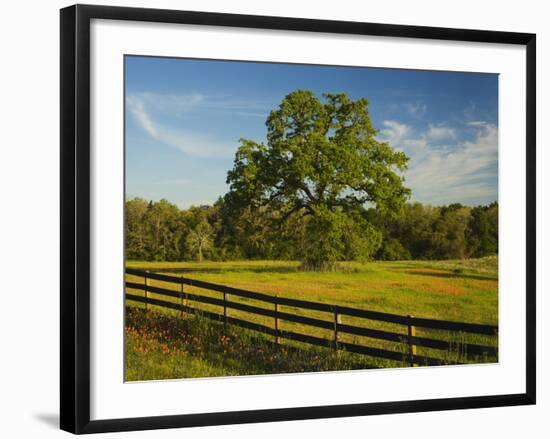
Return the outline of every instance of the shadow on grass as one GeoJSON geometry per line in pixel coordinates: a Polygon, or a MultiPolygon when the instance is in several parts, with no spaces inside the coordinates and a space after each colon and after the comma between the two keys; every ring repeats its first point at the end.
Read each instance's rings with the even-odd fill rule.
{"type": "Polygon", "coordinates": [[[209,273],[214,274],[235,272],[270,273],[277,273],[281,274],[290,273],[339,273],[350,274],[366,270],[359,270],[355,267],[351,267],[341,264],[337,264],[331,269],[318,271],[305,268],[301,265],[267,265],[263,266],[247,265],[236,265],[232,266],[229,262],[229,265],[220,266],[178,267],[131,267],[134,269],[145,271],[147,270],[158,273],[170,273],[179,274],[186,273],[190,274],[197,273],[209,273]]]}
{"type": "Polygon", "coordinates": [[[143,271],[148,270],[159,273],[215,273],[238,272],[244,271],[258,273],[283,273],[298,272],[302,271],[299,266],[227,266],[223,267],[181,267],[167,268],[135,267],[135,269],[143,271]]]}
{"type": "Polygon", "coordinates": [[[460,279],[487,280],[498,280],[498,277],[493,276],[489,275],[486,276],[466,273],[460,271],[456,272],[445,272],[443,271],[439,272],[427,270],[409,269],[405,269],[397,268],[393,270],[408,274],[422,276],[426,276],[442,278],[453,279],[453,278],[460,279]]]}

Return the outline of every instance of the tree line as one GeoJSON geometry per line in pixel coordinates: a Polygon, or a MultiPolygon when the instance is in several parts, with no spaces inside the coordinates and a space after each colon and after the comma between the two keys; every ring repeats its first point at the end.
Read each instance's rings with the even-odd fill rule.
{"type": "MultiPolygon", "coordinates": [[[[233,211],[220,199],[211,206],[198,206],[182,209],[164,199],[157,202],[149,201],[139,198],[126,200],[126,258],[134,260],[163,261],[208,260],[268,259],[303,260],[311,241],[306,218],[297,217],[283,223],[278,221],[284,213],[267,208],[257,209],[244,209],[237,218],[232,216],[233,211]]],[[[336,260],[370,260],[455,259],[493,255],[498,253],[498,206],[496,202],[486,205],[470,207],[459,204],[436,206],[416,202],[404,204],[401,214],[390,219],[373,208],[365,208],[358,212],[352,226],[345,225],[349,232],[340,236],[341,242],[335,246],[336,260]]]]}

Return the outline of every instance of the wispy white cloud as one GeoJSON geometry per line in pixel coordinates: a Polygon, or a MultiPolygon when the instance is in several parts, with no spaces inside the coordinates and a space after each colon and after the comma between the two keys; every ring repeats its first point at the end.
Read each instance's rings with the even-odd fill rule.
{"type": "Polygon", "coordinates": [[[380,131],[379,137],[384,141],[387,141],[393,144],[397,144],[409,138],[412,133],[412,127],[394,120],[383,120],[383,127],[380,131]]]}
{"type": "Polygon", "coordinates": [[[151,137],[155,138],[159,135],[155,126],[148,113],[145,108],[144,102],[136,97],[134,96],[127,96],[126,101],[127,107],[138,123],[151,137]]]}
{"type": "Polygon", "coordinates": [[[444,125],[430,125],[425,135],[426,140],[429,142],[446,142],[451,141],[456,139],[456,129],[448,127],[444,125]]]}
{"type": "Polygon", "coordinates": [[[130,95],[129,98],[139,102],[153,112],[158,112],[172,114],[180,114],[195,110],[201,106],[205,101],[205,96],[199,93],[181,94],[163,94],[146,92],[130,95]]]}
{"type": "Polygon", "coordinates": [[[477,111],[478,111],[476,103],[470,100],[468,104],[465,108],[463,112],[466,119],[474,119],[476,116],[477,111]]]}
{"type": "Polygon", "coordinates": [[[487,125],[487,122],[483,121],[471,121],[467,123],[468,126],[477,127],[483,127],[487,125]]]}
{"type": "Polygon", "coordinates": [[[426,103],[422,101],[413,101],[411,102],[391,103],[387,104],[387,110],[393,114],[400,115],[407,115],[417,119],[421,118],[427,113],[428,107],[426,103]]]}
{"type": "Polygon", "coordinates": [[[270,112],[265,112],[243,111],[233,111],[233,114],[241,116],[250,117],[254,117],[259,118],[266,119],[269,113],[270,112]]]}
{"type": "Polygon", "coordinates": [[[199,93],[182,94],[162,93],[143,92],[132,94],[130,98],[138,100],[151,111],[170,115],[175,117],[185,115],[191,112],[201,111],[205,110],[208,111],[229,112],[243,116],[266,117],[272,104],[268,102],[249,100],[227,96],[209,96],[199,93]]]}
{"type": "MultiPolygon", "coordinates": [[[[126,98],[127,108],[141,128],[152,138],[164,144],[177,149],[191,156],[216,158],[217,157],[229,157],[233,155],[236,145],[222,141],[211,136],[185,129],[172,127],[154,120],[152,116],[155,112],[154,105],[151,104],[149,100],[141,95],[131,95],[126,98]]],[[[181,107],[189,104],[183,103],[175,103],[175,101],[171,103],[181,107]]],[[[202,100],[202,98],[195,98],[194,103],[188,105],[194,105],[202,100]]]]}
{"type": "Polygon", "coordinates": [[[416,134],[412,126],[393,120],[385,120],[378,136],[380,140],[390,143],[396,149],[406,152],[409,157],[415,161],[419,160],[429,152],[428,143],[425,136],[420,136],[416,134]]]}
{"type": "Polygon", "coordinates": [[[429,126],[426,131],[418,133],[411,126],[395,121],[384,121],[378,138],[388,142],[397,149],[404,151],[410,158],[409,168],[405,174],[406,182],[413,192],[413,199],[436,204],[454,200],[465,203],[476,203],[483,199],[494,199],[498,196],[495,182],[497,178],[498,142],[498,129],[494,124],[478,121],[467,124],[475,129],[474,137],[468,141],[458,141],[458,134],[456,129],[444,126],[429,126]]]}
{"type": "Polygon", "coordinates": [[[414,103],[408,103],[404,104],[405,109],[413,116],[419,117],[425,114],[427,110],[427,106],[425,103],[421,102],[416,102],[414,103]]]}

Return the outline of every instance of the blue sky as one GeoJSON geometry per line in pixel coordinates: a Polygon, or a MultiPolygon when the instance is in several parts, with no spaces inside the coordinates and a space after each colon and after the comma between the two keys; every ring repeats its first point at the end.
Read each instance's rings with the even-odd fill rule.
{"type": "Polygon", "coordinates": [[[210,204],[227,191],[225,180],[241,137],[265,142],[265,120],[270,110],[276,108],[287,94],[297,89],[310,89],[319,96],[325,92],[345,92],[352,98],[367,97],[373,125],[379,130],[378,138],[407,153],[410,158],[409,168],[405,173],[406,185],[412,189],[412,200],[437,205],[458,202],[468,205],[486,204],[498,199],[498,76],[493,74],[460,73],[368,68],[158,58],[126,56],[126,194],[153,200],[165,198],[183,208],[193,205],[210,204]]]}

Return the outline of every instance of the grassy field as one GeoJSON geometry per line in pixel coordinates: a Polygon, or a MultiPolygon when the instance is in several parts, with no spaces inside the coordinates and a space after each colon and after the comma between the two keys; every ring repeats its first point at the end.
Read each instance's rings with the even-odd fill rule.
{"type": "MultiPolygon", "coordinates": [[[[474,260],[454,261],[411,261],[401,262],[343,263],[333,272],[302,272],[297,263],[282,261],[266,261],[153,263],[137,261],[128,261],[127,266],[167,273],[279,296],[348,306],[364,309],[429,318],[498,325],[498,261],[496,256],[474,260]]],[[[401,363],[350,354],[334,356],[328,349],[316,349],[285,341],[285,348],[275,348],[267,338],[245,331],[232,328],[229,334],[214,323],[149,306],[149,317],[144,319],[143,304],[128,304],[126,335],[127,380],[135,380],[325,370],[336,370],[371,367],[400,367],[401,363]],[[175,332],[155,332],[157,327],[168,328],[180,328],[175,332]]],[[[344,323],[398,332],[407,331],[403,326],[345,316],[344,323]]],[[[343,341],[394,350],[401,349],[395,343],[343,334],[343,341]]],[[[291,322],[283,322],[283,329],[329,338],[333,335],[327,330],[301,326],[291,322]]],[[[229,315],[271,326],[274,319],[231,310],[229,315]]],[[[460,336],[472,343],[495,345],[496,338],[474,335],[460,336]]],[[[190,303],[193,307],[220,313],[220,308],[216,306],[190,303]]],[[[307,311],[308,316],[326,320],[332,318],[323,312],[307,311]]],[[[189,288],[186,290],[219,298],[221,293],[189,288]]],[[[249,299],[230,297],[235,301],[261,306],[268,305],[249,299]]],[[[417,335],[432,337],[436,331],[418,329],[417,335]]],[[[305,315],[303,310],[283,306],[282,310],[305,315]]],[[[174,285],[156,281],[149,281],[154,285],[174,289],[174,285]]],[[[433,350],[419,347],[419,355],[431,355],[433,350]]],[[[139,277],[127,276],[128,281],[142,282],[139,277]]],[[[437,335],[453,339],[451,335],[438,330],[437,335]]],[[[151,298],[172,299],[149,293],[151,298]]],[[[494,361],[497,359],[485,358],[476,361],[494,361]]],[[[144,292],[129,291],[139,295],[144,292]]]]}

